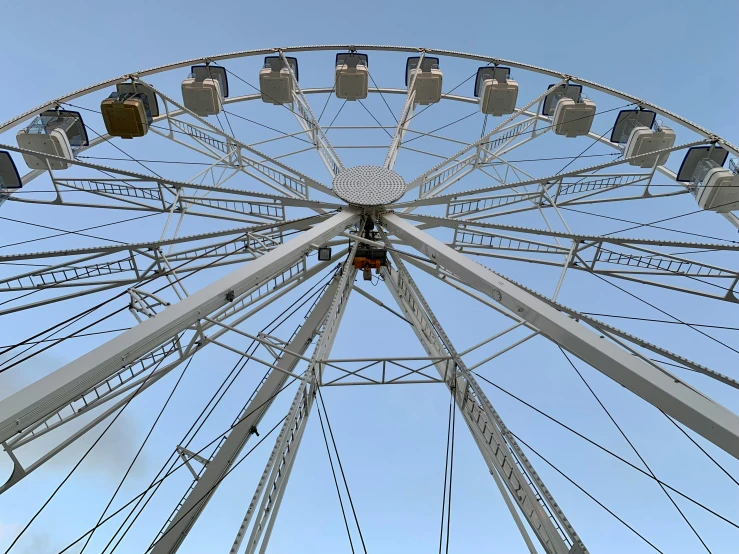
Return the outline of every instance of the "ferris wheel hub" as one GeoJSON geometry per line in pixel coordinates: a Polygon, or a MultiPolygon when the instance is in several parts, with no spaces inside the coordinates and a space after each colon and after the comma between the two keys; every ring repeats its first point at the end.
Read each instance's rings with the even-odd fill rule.
{"type": "Polygon", "coordinates": [[[380,206],[390,204],[400,199],[406,191],[406,185],[404,180],[396,171],[379,166],[355,166],[341,171],[333,178],[333,189],[337,196],[351,205],[364,206],[380,206]]]}

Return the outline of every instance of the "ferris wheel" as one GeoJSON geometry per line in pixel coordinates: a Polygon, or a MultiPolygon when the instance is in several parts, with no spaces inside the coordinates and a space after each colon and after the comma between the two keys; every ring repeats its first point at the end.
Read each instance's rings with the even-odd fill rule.
{"type": "MultiPolygon", "coordinates": [[[[242,524],[233,530],[232,554],[266,552],[309,419],[319,419],[338,491],[347,483],[322,393],[330,387],[435,384],[448,391],[450,405],[447,450],[453,445],[455,415],[463,419],[521,538],[521,553],[595,554],[577,520],[569,518],[543,480],[538,452],[518,435],[489,397],[495,385],[485,370],[512,355],[538,358],[539,344],[551,344],[568,363],[590,366],[672,421],[693,443],[697,437],[739,459],[739,417],[703,390],[737,390],[735,350],[705,325],[689,323],[670,313],[677,304],[719,319],[735,319],[738,282],[739,148],[705,129],[650,102],[571,75],[488,56],[409,47],[334,45],[253,50],[199,58],[124,75],[65,95],[0,125],[0,215],[5,229],[0,250],[0,374],[18,372],[35,360],[63,360],[51,372],[0,401],[0,440],[13,470],[0,486],[0,499],[21,487],[64,450],[93,435],[102,437],[121,414],[145,403],[159,407],[153,430],[191,365],[228,355],[238,363],[195,403],[204,407],[183,415],[185,436],[169,436],[171,455],[143,493],[108,503],[98,520],[80,529],[72,550],[114,552],[135,525],[163,483],[176,479],[184,484],[142,551],[163,554],[179,550],[231,472],[258,447],[269,453],[253,494],[244,500],[242,524]],[[629,327],[638,313],[607,314],[620,304],[652,307],[688,334],[660,333],[652,327],[629,327]],[[395,333],[415,337],[414,355],[387,355],[395,333]],[[210,427],[208,419],[226,397],[237,415],[210,427]],[[346,333],[357,341],[346,356],[340,329],[358,303],[363,306],[346,333]],[[226,396],[235,380],[249,373],[253,394],[226,396]]],[[[653,473],[626,462],[682,502],[694,500],[653,473]]],[[[451,504],[451,479],[444,478],[444,507],[451,504]]],[[[349,531],[352,552],[368,538],[349,531]]],[[[448,549],[449,517],[441,508],[448,549]]],[[[83,454],[94,458],[99,437],[83,454]]]]}

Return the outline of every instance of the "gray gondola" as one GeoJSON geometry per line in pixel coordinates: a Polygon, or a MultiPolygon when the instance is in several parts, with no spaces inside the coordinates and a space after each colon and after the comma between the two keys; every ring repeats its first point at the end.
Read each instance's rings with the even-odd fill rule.
{"type": "Polygon", "coordinates": [[[518,95],[518,83],[510,77],[510,68],[485,66],[478,69],[475,84],[474,93],[479,99],[480,111],[487,115],[500,116],[514,113],[518,95]]]}
{"type": "Polygon", "coordinates": [[[224,99],[228,97],[228,84],[226,68],[220,66],[204,65],[191,66],[191,71],[187,79],[182,82],[181,87],[184,106],[197,115],[203,117],[220,113],[222,109],[224,99]]]}
{"type": "Polygon", "coordinates": [[[686,154],[676,177],[676,181],[689,183],[688,188],[694,195],[698,204],[702,209],[725,213],[739,209],[739,160],[730,160],[729,168],[723,168],[729,152],[719,146],[700,146],[690,148],[686,154]]]}
{"type": "Polygon", "coordinates": [[[299,75],[297,58],[287,56],[284,60],[281,56],[268,56],[264,58],[264,64],[259,73],[260,93],[263,102],[279,105],[293,103],[294,83],[297,83],[299,75]]]}
{"type": "MultiPolygon", "coordinates": [[[[69,160],[73,159],[77,150],[89,144],[85,126],[81,116],[78,112],[66,110],[50,110],[43,112],[33,119],[30,125],[18,132],[16,138],[19,147],[69,160]]],[[[66,169],[72,165],[63,160],[51,159],[24,153],[23,158],[29,168],[34,169],[45,170],[49,168],[56,170],[66,169]]]]}
{"type": "MultiPolygon", "coordinates": [[[[656,113],[650,110],[622,110],[618,115],[610,138],[611,142],[624,145],[624,158],[630,158],[670,148],[674,146],[676,139],[676,133],[656,120],[656,113]]],[[[666,163],[670,152],[641,157],[628,162],[630,165],[645,168],[655,167],[666,163]]]]}
{"type": "Polygon", "coordinates": [[[336,97],[344,100],[353,101],[366,98],[368,93],[369,76],[368,69],[368,55],[354,52],[340,53],[336,55],[335,76],[335,93],[336,97]]]}
{"type": "Polygon", "coordinates": [[[439,67],[439,58],[425,56],[421,61],[421,57],[409,57],[406,64],[405,83],[408,88],[413,81],[413,87],[415,92],[414,103],[424,105],[436,103],[440,100],[441,95],[443,75],[439,67]]]}
{"type": "Polygon", "coordinates": [[[542,115],[552,116],[552,128],[555,134],[565,136],[569,138],[586,135],[590,132],[596,110],[596,103],[582,95],[582,86],[566,83],[557,86],[549,85],[549,94],[545,97],[542,108],[542,115]]]}

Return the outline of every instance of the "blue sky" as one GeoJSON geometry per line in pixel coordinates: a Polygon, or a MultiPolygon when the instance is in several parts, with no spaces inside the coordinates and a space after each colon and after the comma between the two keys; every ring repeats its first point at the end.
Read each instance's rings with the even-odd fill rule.
{"type": "MultiPolygon", "coordinates": [[[[551,68],[622,90],[677,113],[738,144],[739,77],[732,64],[739,47],[736,31],[739,3],[714,1],[710,10],[697,2],[625,2],[597,5],[585,1],[407,5],[383,0],[362,4],[288,2],[283,4],[203,3],[188,0],[135,6],[118,3],[69,2],[63,12],[55,2],[6,3],[0,49],[7,53],[5,86],[0,96],[0,121],[5,121],[51,98],[124,73],[199,56],[255,48],[308,44],[397,44],[472,52],[551,68]]],[[[449,394],[435,386],[327,389],[325,398],[369,552],[427,552],[437,548],[449,394]]],[[[490,386],[484,389],[512,429],[667,553],[701,552],[701,546],[655,484],[570,435],[490,386]]],[[[176,371],[127,410],[12,552],[56,553],[94,523],[178,375],[176,371]]],[[[580,361],[575,363],[660,477],[735,521],[739,521],[738,488],[655,410],[580,361]]],[[[538,337],[480,369],[485,376],[639,465],[633,454],[554,344],[538,337]]],[[[316,414],[307,430],[270,546],[270,552],[349,552],[316,414]]],[[[495,552],[523,552],[525,548],[467,431],[458,417],[451,552],[482,548],[495,552]]],[[[133,497],[151,478],[237,357],[220,353],[195,362],[119,498],[133,497]]],[[[231,475],[180,552],[228,550],[272,445],[269,439],[231,475]]],[[[531,453],[531,459],[593,554],[653,551],[531,453]]],[[[86,438],[0,498],[0,547],[6,547],[92,441],[86,438]]],[[[371,344],[384,356],[422,355],[412,333],[389,314],[354,295],[333,355],[345,358],[364,346],[355,337],[369,323],[371,344]]],[[[485,308],[420,274],[416,278],[460,351],[502,328],[504,321],[485,308]]],[[[616,320],[616,324],[736,378],[737,354],[686,328],[616,320]]],[[[642,303],[579,274],[568,275],[561,300],[584,311],[663,317],[642,303]]],[[[687,321],[736,325],[735,307],[648,287],[622,286],[687,321]]],[[[146,546],[190,481],[182,471],[166,485],[118,552],[139,552],[146,546]]],[[[0,398],[102,342],[87,338],[0,377],[0,398]]],[[[739,531],[681,499],[677,501],[715,554],[736,552],[739,531]]],[[[228,424],[263,372],[252,367],[202,433],[212,438],[228,424]]],[[[83,224],[55,211],[39,212],[5,203],[1,215],[72,229],[104,222],[108,214],[92,215],[83,224]]],[[[692,210],[691,198],[638,207],[620,217],[644,222],[692,210]]],[[[723,219],[700,214],[682,220],[676,228],[726,238],[737,234],[723,219]]],[[[550,295],[553,275],[491,260],[491,266],[550,295]]],[[[373,76],[398,86],[403,63],[377,54],[370,61],[373,76]]],[[[738,394],[698,376],[681,376],[738,412],[738,394]]],[[[298,128],[288,115],[261,103],[247,113],[290,133],[298,128]]],[[[321,58],[302,57],[301,83],[322,83],[330,72],[321,58]]],[[[48,233],[3,221],[0,225],[0,243],[48,233]]],[[[625,226],[571,214],[577,229],[605,233],[625,226]]],[[[151,153],[140,142],[121,145],[139,158],[182,155],[163,146],[151,153]]],[[[739,463],[698,437],[698,441],[736,477],[739,463]]],[[[8,342],[21,336],[17,328],[34,322],[20,316],[0,325],[8,342]]],[[[470,112],[466,106],[418,123],[432,128],[470,112]]],[[[397,165],[406,178],[422,173],[421,159],[410,155],[397,165]]],[[[151,236],[153,225],[127,226],[125,241],[151,236]]],[[[474,141],[480,119],[449,132],[474,141]]],[[[463,80],[465,69],[448,66],[445,89],[463,80]]],[[[176,94],[180,74],[161,77],[161,85],[176,94]]],[[[41,316],[57,321],[73,307],[51,308],[41,316]]],[[[736,346],[737,332],[716,330],[714,337],[736,346]]],[[[99,551],[112,531],[101,531],[88,551],[99,551]]],[[[39,243],[38,250],[64,247],[68,238],[39,243]]],[[[378,100],[370,109],[387,124],[392,123],[378,100]]],[[[545,154],[566,155],[561,143],[548,143],[545,154]]],[[[272,416],[288,405],[292,390],[280,396],[272,416]]],[[[254,82],[256,61],[237,70],[254,82]]],[[[269,319],[260,314],[248,328],[259,330],[269,319]]],[[[370,291],[391,305],[393,300],[379,287],[370,291]]],[[[317,177],[323,168],[297,157],[317,177]]],[[[594,130],[605,131],[611,122],[603,119],[594,130]]],[[[121,239],[113,230],[98,233],[107,238],[121,239]]],[[[10,468],[0,459],[0,481],[10,468]]],[[[328,104],[327,117],[334,114],[339,104],[328,104]]],[[[250,91],[232,81],[240,95],[250,91]]],[[[244,133],[263,132],[243,125],[244,133]]],[[[278,420],[265,420],[265,430],[278,420]]],[[[355,109],[353,117],[368,119],[355,109]]]]}

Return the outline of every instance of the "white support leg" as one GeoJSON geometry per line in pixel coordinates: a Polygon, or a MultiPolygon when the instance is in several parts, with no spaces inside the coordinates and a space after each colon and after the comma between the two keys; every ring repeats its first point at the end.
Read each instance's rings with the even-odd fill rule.
{"type": "Polygon", "coordinates": [[[261,282],[270,275],[295,263],[316,244],[321,244],[338,234],[359,217],[353,209],[346,209],[297,237],[175,304],[166,308],[155,317],[147,320],[0,402],[0,443],[43,420],[83,392],[170,340],[203,318],[228,305],[231,301],[261,282]]]}
{"type": "MultiPolygon", "coordinates": [[[[617,328],[558,303],[540,294],[530,291],[534,295],[557,310],[567,314],[573,319],[584,322],[621,345],[628,350],[634,352],[634,347],[638,346],[674,362],[687,369],[714,379],[739,390],[739,381],[701,365],[694,361],[651,343],[641,338],[625,332],[617,328]]],[[[435,278],[469,296],[501,314],[523,324],[529,329],[536,332],[538,331],[533,325],[495,303],[488,297],[484,298],[476,291],[472,291],[460,285],[461,281],[455,276],[437,266],[433,266],[419,261],[411,257],[406,257],[406,261],[435,278]]],[[[651,359],[648,363],[652,363],[651,359]]]]}
{"type": "Polygon", "coordinates": [[[230,552],[237,553],[252,516],[256,513],[257,517],[248,541],[245,554],[252,554],[259,549],[260,553],[266,549],[287,484],[307,422],[312,406],[315,391],[304,381],[299,388],[264,472],[235,541],[230,552]],[[252,511],[261,495],[261,501],[258,511],[252,511]],[[267,485],[266,491],[263,485],[267,485]]]}
{"type": "MultiPolygon", "coordinates": [[[[348,250],[344,249],[332,256],[332,260],[306,268],[304,256],[298,263],[267,277],[260,283],[222,308],[203,318],[197,324],[197,332],[191,329],[152,351],[76,397],[38,423],[28,427],[1,444],[12,460],[14,468],[8,480],[0,486],[0,494],[12,487],[99,424],[145,390],[153,386],[163,377],[199,351],[206,344],[211,343],[231,349],[217,339],[229,331],[254,338],[235,327],[318,273],[345,256],[348,250]],[[74,421],[77,417],[94,411],[98,413],[91,421],[62,440],[29,465],[23,466],[14,455],[14,451],[39,438],[56,431],[74,421]]],[[[159,303],[161,309],[169,303],[159,303]]],[[[264,363],[260,360],[247,355],[251,359],[264,363]]]]}
{"type": "Polygon", "coordinates": [[[715,444],[733,456],[739,459],[739,417],[735,414],[668,372],[648,364],[578,323],[526,290],[472,260],[422,231],[395,214],[386,214],[382,217],[389,231],[407,244],[415,248],[474,288],[487,295],[540,330],[543,334],[584,361],[715,444]]]}
{"type": "Polygon", "coordinates": [[[249,539],[244,554],[265,553],[297,452],[316,394],[316,388],[320,382],[321,365],[320,361],[329,355],[345,309],[348,297],[352,289],[357,270],[350,266],[358,243],[354,247],[351,252],[327,313],[318,343],[314,351],[308,368],[304,374],[310,381],[301,383],[288,415],[248,509],[230,552],[236,554],[240,547],[251,519],[256,516],[249,539]],[[258,512],[253,510],[261,496],[261,501],[258,512]]]}
{"type": "MultiPolygon", "coordinates": [[[[204,472],[164,529],[162,535],[151,550],[152,554],[168,554],[176,552],[213,495],[220,481],[232,465],[271,405],[274,398],[284,385],[287,379],[287,373],[292,373],[300,359],[293,355],[285,354],[274,364],[283,371],[273,370],[245,410],[242,417],[229,434],[217,452],[208,463],[204,472]]],[[[335,295],[339,280],[335,278],[289,345],[287,349],[302,355],[306,350],[323,323],[335,295]]]]}
{"type": "MultiPolygon", "coordinates": [[[[455,402],[470,430],[491,473],[500,477],[532,530],[547,554],[573,554],[587,551],[572,527],[522,452],[485,395],[454,348],[399,258],[395,255],[394,260],[399,270],[385,270],[385,281],[402,310],[413,323],[413,329],[429,356],[451,355],[457,366],[453,374],[449,376],[446,364],[436,364],[438,371],[454,395],[455,402]]],[[[535,554],[529,535],[519,521],[519,514],[514,510],[510,510],[530,551],[535,554]]]]}

